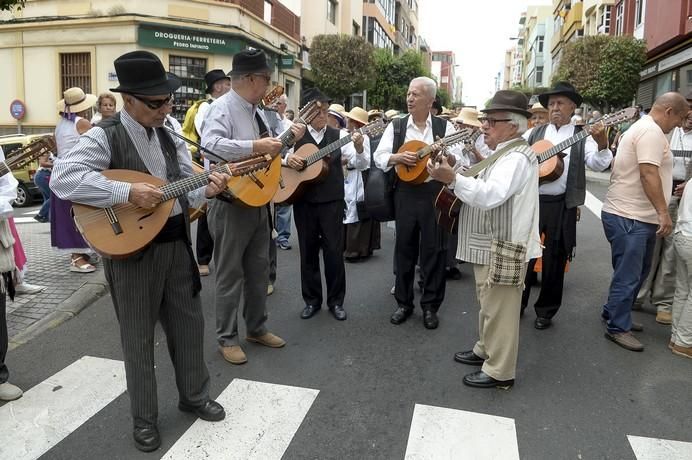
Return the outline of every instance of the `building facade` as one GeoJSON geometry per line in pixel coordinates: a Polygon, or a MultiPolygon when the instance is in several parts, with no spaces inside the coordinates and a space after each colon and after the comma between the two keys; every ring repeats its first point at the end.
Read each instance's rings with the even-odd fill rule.
{"type": "Polygon", "coordinates": [[[528,6],[522,32],[523,46],[523,59],[522,86],[532,88],[550,86],[552,70],[552,61],[550,53],[550,43],[553,33],[552,8],[548,6],[528,6]]]}
{"type": "Polygon", "coordinates": [[[394,52],[396,40],[396,27],[395,23],[396,19],[396,4],[395,0],[363,0],[363,17],[362,21],[363,27],[363,35],[367,41],[377,48],[387,49],[394,52]]]}
{"type": "Polygon", "coordinates": [[[557,69],[561,58],[564,45],[579,38],[584,36],[583,18],[584,6],[582,0],[553,0],[553,33],[551,39],[551,63],[552,69],[557,69]]]}
{"type": "Polygon", "coordinates": [[[431,73],[438,83],[438,88],[445,90],[453,102],[458,102],[454,99],[455,95],[455,88],[456,78],[455,71],[456,65],[454,52],[450,51],[433,51],[432,56],[432,60],[431,73]]]}
{"type": "MultiPolygon", "coordinates": [[[[300,61],[300,18],[277,0],[190,0],[183,2],[172,0],[153,0],[146,2],[131,0],[100,0],[96,10],[93,2],[68,2],[56,0],[36,0],[27,2],[24,9],[0,16],[0,60],[14,71],[0,73],[0,106],[8,107],[13,100],[22,100],[27,108],[22,128],[26,132],[52,130],[57,120],[56,104],[65,89],[76,85],[96,95],[118,85],[113,62],[119,55],[142,48],[157,54],[168,70],[181,78],[183,85],[176,93],[173,115],[181,121],[187,109],[194,101],[204,98],[204,74],[215,67],[229,72],[234,54],[249,47],[264,49],[274,65],[272,84],[283,84],[291,105],[297,106],[301,86],[300,61]]],[[[0,111],[0,132],[17,132],[17,123],[8,112],[0,111]]],[[[118,98],[118,108],[123,102],[118,98]]]]}

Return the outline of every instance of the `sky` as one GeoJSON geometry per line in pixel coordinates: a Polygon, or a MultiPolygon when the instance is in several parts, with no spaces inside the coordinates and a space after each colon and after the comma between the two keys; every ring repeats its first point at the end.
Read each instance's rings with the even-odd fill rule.
{"type": "Polygon", "coordinates": [[[505,51],[515,44],[508,38],[517,36],[519,29],[519,17],[528,5],[552,5],[552,0],[419,0],[419,24],[420,34],[430,46],[432,51],[454,51],[457,65],[456,76],[461,75],[463,82],[463,102],[467,105],[473,105],[480,107],[493,95],[497,73],[503,71],[505,51]]]}

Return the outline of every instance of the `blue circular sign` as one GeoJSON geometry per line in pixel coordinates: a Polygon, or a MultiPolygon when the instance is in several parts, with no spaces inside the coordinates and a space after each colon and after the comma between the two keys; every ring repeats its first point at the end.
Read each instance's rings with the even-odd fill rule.
{"type": "Polygon", "coordinates": [[[10,105],[10,110],[11,116],[17,120],[23,119],[26,113],[26,108],[23,101],[17,99],[12,101],[10,105]]]}

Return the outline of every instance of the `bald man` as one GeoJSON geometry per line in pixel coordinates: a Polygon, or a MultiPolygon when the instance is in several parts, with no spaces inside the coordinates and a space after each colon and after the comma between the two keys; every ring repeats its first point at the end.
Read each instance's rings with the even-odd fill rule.
{"type": "Polygon", "coordinates": [[[649,114],[642,117],[627,130],[620,142],[617,155],[614,161],[610,184],[602,210],[602,219],[605,235],[611,245],[613,272],[607,303],[603,306],[602,317],[607,324],[606,338],[631,351],[642,351],[645,347],[632,333],[631,309],[636,296],[649,271],[656,237],[665,237],[672,232],[672,222],[668,210],[673,188],[672,169],[673,161],[666,135],[676,127],[681,126],[689,110],[689,104],[680,93],[669,92],[659,97],[655,102],[649,114]]]}

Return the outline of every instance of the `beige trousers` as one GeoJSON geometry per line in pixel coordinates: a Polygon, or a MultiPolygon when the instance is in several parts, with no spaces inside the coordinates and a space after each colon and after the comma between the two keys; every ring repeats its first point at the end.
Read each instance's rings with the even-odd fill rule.
{"type": "Polygon", "coordinates": [[[677,257],[677,267],[676,288],[672,310],[672,320],[671,339],[676,345],[686,347],[692,347],[692,237],[688,237],[679,232],[674,235],[675,248],[677,257]]]}
{"type": "MultiPolygon", "coordinates": [[[[482,369],[484,373],[497,380],[510,380],[515,378],[519,336],[519,323],[523,286],[488,285],[486,281],[488,276],[489,266],[473,264],[477,298],[480,304],[479,319],[479,338],[472,351],[478,356],[485,359],[482,369]]],[[[522,270],[526,272],[526,263],[522,270]]]]}

